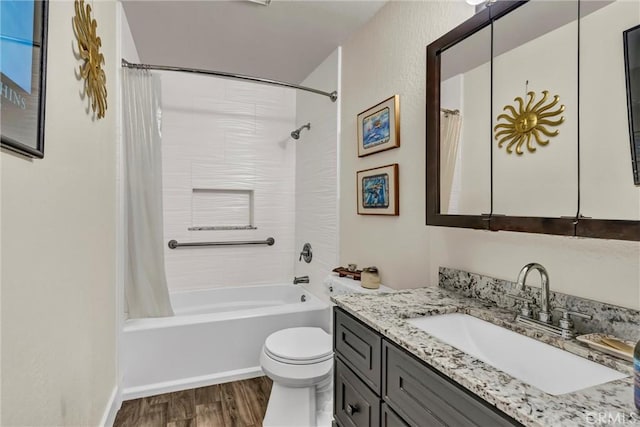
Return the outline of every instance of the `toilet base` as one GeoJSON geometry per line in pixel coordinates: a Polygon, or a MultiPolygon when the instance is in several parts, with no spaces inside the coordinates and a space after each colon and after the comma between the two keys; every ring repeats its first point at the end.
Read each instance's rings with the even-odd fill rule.
{"type": "Polygon", "coordinates": [[[274,381],[268,403],[267,409],[263,423],[263,427],[292,427],[315,426],[316,399],[315,398],[315,386],[295,388],[283,386],[274,381]]]}
{"type": "Polygon", "coordinates": [[[294,388],[281,385],[274,381],[273,385],[262,427],[330,427],[333,415],[332,401],[333,395],[332,378],[330,377],[317,386],[302,388],[298,387],[294,388]]]}

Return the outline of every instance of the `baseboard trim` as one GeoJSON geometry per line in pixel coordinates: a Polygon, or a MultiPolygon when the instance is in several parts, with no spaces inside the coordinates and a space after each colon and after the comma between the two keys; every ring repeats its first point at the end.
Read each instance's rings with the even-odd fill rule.
{"type": "Polygon", "coordinates": [[[118,386],[116,385],[113,390],[110,397],[102,417],[99,425],[105,427],[112,427],[116,417],[117,413],[121,406],[122,400],[121,394],[118,386]]]}
{"type": "Polygon", "coordinates": [[[124,388],[121,395],[121,401],[134,399],[183,390],[224,383],[258,377],[264,375],[260,366],[224,372],[209,375],[199,376],[177,380],[155,383],[142,386],[128,387],[124,388]]]}

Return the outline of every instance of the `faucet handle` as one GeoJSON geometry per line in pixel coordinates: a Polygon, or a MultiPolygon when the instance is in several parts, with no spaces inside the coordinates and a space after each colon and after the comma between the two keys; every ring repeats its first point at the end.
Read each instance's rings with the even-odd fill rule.
{"type": "Polygon", "coordinates": [[[562,317],[559,321],[559,325],[562,330],[563,337],[568,338],[572,338],[574,335],[574,325],[573,321],[570,316],[578,317],[589,320],[594,316],[583,313],[577,311],[573,311],[566,308],[553,308],[554,311],[562,312],[562,317]]]}
{"type": "Polygon", "coordinates": [[[520,315],[523,317],[530,318],[532,313],[530,306],[530,304],[534,304],[534,300],[531,298],[522,297],[518,295],[510,294],[505,294],[506,296],[507,297],[523,303],[521,307],[520,308],[520,315]]]}
{"type": "Polygon", "coordinates": [[[310,263],[312,259],[312,249],[310,243],[305,243],[303,246],[303,250],[300,252],[299,261],[300,262],[304,259],[305,263],[310,263]]]}
{"type": "Polygon", "coordinates": [[[585,319],[590,320],[594,317],[593,316],[581,312],[570,310],[566,308],[555,308],[552,310],[562,312],[562,316],[561,320],[570,320],[570,316],[572,316],[579,317],[585,319]]]}

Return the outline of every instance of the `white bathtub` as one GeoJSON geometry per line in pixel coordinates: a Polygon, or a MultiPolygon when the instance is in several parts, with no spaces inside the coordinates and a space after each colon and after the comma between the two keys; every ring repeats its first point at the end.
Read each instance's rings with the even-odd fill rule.
{"type": "Polygon", "coordinates": [[[124,327],[121,349],[121,365],[123,369],[123,400],[131,399],[184,389],[254,377],[262,374],[259,364],[259,356],[263,342],[269,334],[280,329],[299,326],[318,326],[328,330],[330,317],[329,306],[299,286],[289,285],[260,285],[252,286],[178,292],[171,293],[171,300],[176,315],[172,317],[127,320],[124,327]]]}

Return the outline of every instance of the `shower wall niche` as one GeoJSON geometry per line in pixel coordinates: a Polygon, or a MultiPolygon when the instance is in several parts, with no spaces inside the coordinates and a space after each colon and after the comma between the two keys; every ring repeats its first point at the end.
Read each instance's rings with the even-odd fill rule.
{"type": "Polygon", "coordinates": [[[254,225],[254,190],[240,189],[241,190],[213,189],[204,189],[194,188],[192,191],[192,214],[190,231],[210,231],[233,230],[253,230],[257,228],[254,225]]]}
{"type": "Polygon", "coordinates": [[[274,246],[242,246],[165,249],[166,272],[170,290],[248,285],[288,281],[293,277],[295,202],[296,143],[289,137],[296,124],[296,95],[294,90],[191,74],[161,71],[162,87],[163,202],[165,241],[191,242],[276,239],[274,246]]]}

